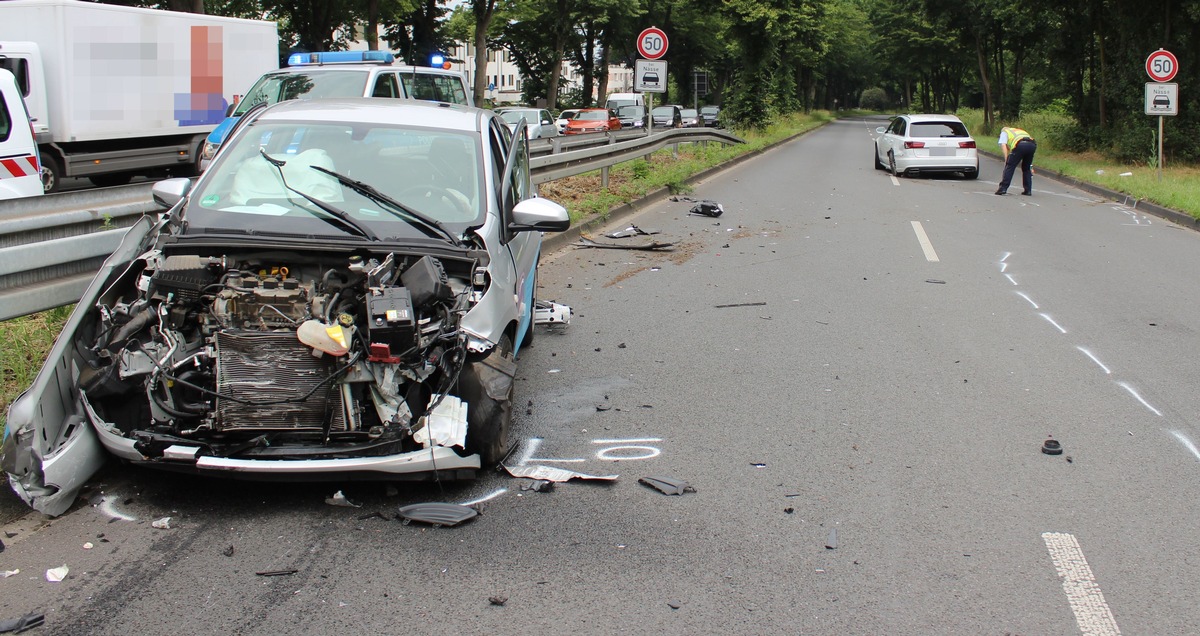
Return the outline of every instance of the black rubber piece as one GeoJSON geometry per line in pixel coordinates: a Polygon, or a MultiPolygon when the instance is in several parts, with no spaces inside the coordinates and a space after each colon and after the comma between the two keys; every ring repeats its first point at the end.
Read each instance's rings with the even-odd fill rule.
{"type": "Polygon", "coordinates": [[[1047,439],[1042,446],[1042,453],[1050,455],[1058,455],[1062,454],[1063,450],[1060,443],[1053,439],[1047,439]]]}

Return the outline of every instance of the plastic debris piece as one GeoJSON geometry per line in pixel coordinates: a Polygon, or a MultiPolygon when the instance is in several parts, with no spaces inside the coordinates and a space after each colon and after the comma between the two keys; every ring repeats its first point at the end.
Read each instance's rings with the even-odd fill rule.
{"type": "Polygon", "coordinates": [[[14,570],[10,570],[0,571],[0,578],[7,578],[16,575],[20,573],[20,569],[16,569],[14,570]]]}
{"type": "Polygon", "coordinates": [[[527,466],[511,467],[504,464],[504,468],[512,477],[546,480],[554,482],[564,482],[574,479],[612,481],[618,480],[619,475],[604,475],[598,476],[586,474],[560,468],[544,466],[527,466]]]}
{"type": "Polygon", "coordinates": [[[554,482],[546,480],[535,480],[527,484],[523,484],[520,489],[523,491],[530,491],[542,493],[554,491],[554,482]]]}
{"type": "Polygon", "coordinates": [[[222,554],[227,557],[232,557],[235,552],[235,547],[231,544],[224,550],[223,550],[222,554]]]}
{"type": "Polygon", "coordinates": [[[825,548],[832,550],[838,548],[838,544],[837,527],[832,528],[829,534],[825,543],[825,548]]]}
{"type": "Polygon", "coordinates": [[[718,305],[714,305],[714,308],[730,308],[741,307],[760,306],[764,306],[768,304],[765,302],[749,302],[747,303],[726,304],[718,305]]]}
{"type": "Polygon", "coordinates": [[[330,505],[344,507],[351,507],[356,508],[361,507],[361,505],[353,502],[347,498],[341,490],[339,490],[331,497],[325,499],[325,503],[330,505]]]}
{"type": "Polygon", "coordinates": [[[381,512],[377,511],[372,513],[358,516],[357,519],[361,521],[373,518],[377,518],[385,520],[389,518],[381,512]]]}
{"type": "Polygon", "coordinates": [[[1119,176],[1124,177],[1128,177],[1133,175],[1133,173],[1131,172],[1122,172],[1124,173],[1120,173],[1119,176]]]}
{"type": "Polygon", "coordinates": [[[44,625],[44,614],[35,611],[14,619],[9,619],[0,621],[0,633],[19,633],[44,625]]]}
{"type": "Polygon", "coordinates": [[[5,550],[5,546],[3,542],[4,541],[0,541],[0,553],[1,553],[5,550]]]}
{"type": "Polygon", "coordinates": [[[671,609],[677,610],[682,607],[682,602],[677,600],[672,600],[667,602],[667,604],[671,609]]]}
{"type": "Polygon", "coordinates": [[[660,230],[644,229],[635,225],[631,225],[624,229],[615,231],[605,234],[606,237],[614,239],[627,238],[633,236],[637,236],[641,235],[645,236],[659,234],[660,230]]]}
{"type": "Polygon", "coordinates": [[[431,524],[436,527],[454,527],[479,515],[477,509],[458,504],[429,502],[407,505],[399,508],[399,514],[406,524],[415,521],[431,524]]]}
{"type": "Polygon", "coordinates": [[[789,514],[789,515],[794,513],[794,508],[792,507],[788,507],[784,509],[785,514],[789,514]]]}
{"type": "Polygon", "coordinates": [[[1044,454],[1053,455],[1059,455],[1063,453],[1063,449],[1060,443],[1052,438],[1050,438],[1044,442],[1041,449],[1044,454]]]}
{"type": "Polygon", "coordinates": [[[507,597],[503,596],[492,596],[488,598],[489,603],[494,606],[504,606],[508,599],[507,597]]]}
{"type": "Polygon", "coordinates": [[[278,576],[286,576],[298,573],[299,570],[295,569],[283,569],[279,570],[263,571],[256,572],[257,576],[271,577],[278,576]]]}
{"type": "Polygon", "coordinates": [[[686,481],[670,477],[660,476],[639,477],[639,483],[655,489],[667,495],[682,495],[687,492],[696,492],[695,488],[686,481]]]}
{"type": "Polygon", "coordinates": [[[171,517],[167,516],[156,520],[151,523],[152,527],[158,529],[170,529],[170,523],[171,517]]]}
{"type": "Polygon", "coordinates": [[[60,582],[66,578],[69,572],[69,567],[65,564],[59,567],[46,570],[45,577],[48,582],[60,582]]]}
{"type": "Polygon", "coordinates": [[[926,279],[926,281],[924,282],[935,284],[946,284],[946,281],[937,279],[926,279]]]}
{"type": "Polygon", "coordinates": [[[583,248],[612,249],[642,251],[670,251],[674,249],[675,242],[653,241],[649,243],[633,244],[618,244],[597,242],[585,236],[581,236],[575,246],[583,248]]]}
{"type": "Polygon", "coordinates": [[[700,201],[689,210],[689,214],[692,214],[711,217],[720,217],[724,211],[723,206],[715,201],[705,199],[700,201]]]}
{"type": "Polygon", "coordinates": [[[752,463],[750,464],[756,468],[766,468],[767,464],[759,462],[760,463],[752,463]]]}
{"type": "Polygon", "coordinates": [[[90,542],[86,542],[82,545],[83,549],[88,550],[93,549],[94,545],[90,542]]]}

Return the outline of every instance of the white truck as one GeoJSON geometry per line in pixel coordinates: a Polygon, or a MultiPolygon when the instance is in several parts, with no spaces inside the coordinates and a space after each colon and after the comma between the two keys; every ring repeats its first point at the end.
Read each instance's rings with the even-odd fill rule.
{"type": "Polygon", "coordinates": [[[57,190],[63,177],[87,177],[97,185],[121,185],[137,175],[198,175],[205,137],[224,119],[237,91],[243,91],[265,72],[279,67],[276,23],[68,0],[0,0],[0,67],[13,73],[25,98],[40,151],[42,181],[46,192],[57,190]]]}

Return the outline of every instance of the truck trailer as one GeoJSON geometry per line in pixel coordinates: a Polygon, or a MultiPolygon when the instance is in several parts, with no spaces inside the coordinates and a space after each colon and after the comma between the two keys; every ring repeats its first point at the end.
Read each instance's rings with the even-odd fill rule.
{"type": "Polygon", "coordinates": [[[40,153],[42,182],[47,193],[57,189],[63,177],[86,177],[99,186],[120,185],[139,175],[191,176],[199,173],[204,138],[222,121],[243,90],[265,72],[279,67],[277,26],[271,22],[84,2],[80,0],[0,0],[0,67],[12,72],[25,99],[40,153]]]}

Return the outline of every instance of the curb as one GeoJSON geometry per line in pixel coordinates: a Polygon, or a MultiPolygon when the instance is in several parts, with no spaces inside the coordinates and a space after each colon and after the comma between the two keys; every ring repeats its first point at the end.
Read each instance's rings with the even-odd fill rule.
{"type": "MultiPolygon", "coordinates": [[[[1137,198],[1132,195],[1108,189],[1079,179],[1048,168],[1036,168],[1038,176],[1045,176],[1059,182],[1116,202],[1129,207],[1134,210],[1142,211],[1175,223],[1181,226],[1200,231],[1200,220],[1184,212],[1164,207],[1146,200],[1137,198]]],[[[988,151],[978,150],[980,154],[1002,161],[1002,155],[988,151]]]]}
{"type": "MultiPolygon", "coordinates": [[[[606,215],[595,215],[572,225],[568,230],[543,237],[542,244],[542,252],[554,252],[564,249],[577,241],[583,233],[635,215],[644,209],[668,197],[671,193],[669,187],[661,187],[649,192],[640,198],[610,209],[606,215]]],[[[715,166],[708,168],[685,179],[683,183],[695,184],[791,141],[819,129],[830,122],[825,122],[813,128],[790,136],[751,152],[735,157],[715,166]]]]}

